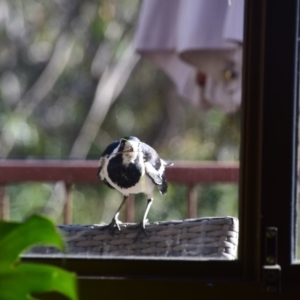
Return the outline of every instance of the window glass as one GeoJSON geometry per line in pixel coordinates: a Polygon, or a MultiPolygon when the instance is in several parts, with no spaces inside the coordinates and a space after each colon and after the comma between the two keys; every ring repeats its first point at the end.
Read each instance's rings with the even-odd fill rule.
{"type": "MultiPolygon", "coordinates": [[[[20,222],[33,213],[41,213],[51,217],[64,233],[69,246],[70,254],[102,256],[107,255],[180,256],[234,259],[236,255],[238,232],[238,177],[239,163],[241,82],[243,35],[243,1],[209,0],[143,1],[133,0],[77,1],[71,5],[68,1],[27,1],[13,4],[8,1],[0,2],[0,19],[0,148],[0,166],[9,172],[1,175],[1,217],[20,222]],[[125,195],[130,194],[117,218],[125,224],[108,228],[102,226],[110,223],[125,195]],[[132,192],[148,191],[148,186],[154,185],[153,203],[145,215],[149,194],[132,192]],[[173,165],[166,165],[167,190],[164,181],[162,162],[157,163],[156,154],[173,165]],[[136,226],[144,217],[149,221],[137,236],[136,226]],[[111,189],[97,178],[97,171],[100,179],[116,188],[111,189]],[[104,152],[99,168],[98,162],[104,152]],[[151,146],[156,152],[141,143],[151,146]]],[[[34,254],[49,253],[53,250],[37,248],[34,254]]]]}
{"type": "MultiPolygon", "coordinates": [[[[299,172],[300,148],[299,141],[300,141],[299,120],[299,80],[298,82],[298,117],[297,122],[298,122],[297,126],[298,132],[298,137],[297,135],[298,140],[297,151],[297,174],[298,174],[296,190],[296,206],[295,210],[299,213],[300,205],[300,197],[299,172]]],[[[299,232],[300,221],[298,213],[295,214],[296,218],[294,220],[296,221],[294,233],[295,233],[295,242],[296,240],[294,251],[295,249],[294,257],[296,262],[299,263],[300,257],[300,230],[299,232]]],[[[298,56],[299,54],[299,45],[297,49],[298,51],[298,56]]],[[[299,13],[299,5],[298,7],[298,15],[299,13]]],[[[298,30],[298,34],[299,36],[299,32],[298,30]]],[[[298,64],[298,68],[299,70],[299,66],[298,64]]],[[[299,23],[299,18],[298,21],[299,23]]]]}
{"type": "MultiPolygon", "coordinates": [[[[296,229],[295,231],[296,235],[296,239],[295,251],[296,249],[295,257],[298,263],[299,263],[300,255],[300,234],[299,230],[300,222],[299,216],[297,214],[296,221],[296,229]]],[[[297,196],[296,194],[297,200],[297,205],[296,210],[299,211],[300,207],[300,195],[299,176],[299,161],[300,157],[299,138],[299,131],[298,133],[298,170],[297,189],[297,196]]],[[[298,121],[299,123],[299,114],[298,116],[298,121]]],[[[298,128],[299,128],[299,124],[298,123],[298,128]]]]}

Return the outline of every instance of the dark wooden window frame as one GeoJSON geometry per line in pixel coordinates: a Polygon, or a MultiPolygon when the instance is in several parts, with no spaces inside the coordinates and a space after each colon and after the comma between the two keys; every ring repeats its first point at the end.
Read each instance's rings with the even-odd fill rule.
{"type": "MultiPolygon", "coordinates": [[[[253,299],[253,297],[266,299],[263,266],[266,260],[265,253],[265,229],[270,226],[278,228],[278,264],[281,268],[281,295],[292,300],[294,293],[300,292],[300,287],[297,283],[300,279],[300,266],[293,263],[295,250],[295,221],[297,166],[297,128],[299,71],[298,52],[299,0],[245,0],[245,25],[243,77],[243,113],[240,178],[240,226],[239,257],[238,261],[209,261],[182,259],[71,259],[34,259],[38,261],[49,262],[77,272],[80,279],[81,299],[97,299],[101,297],[149,298],[172,297],[211,296],[222,297],[232,294],[232,299],[253,299]]],[[[273,299],[276,293],[269,296],[273,299]]]]}

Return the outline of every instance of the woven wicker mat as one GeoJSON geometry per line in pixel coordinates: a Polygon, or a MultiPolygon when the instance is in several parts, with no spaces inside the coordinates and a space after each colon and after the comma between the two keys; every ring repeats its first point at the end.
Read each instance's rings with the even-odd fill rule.
{"type": "MultiPolygon", "coordinates": [[[[238,240],[238,219],[231,217],[210,217],[208,218],[190,219],[175,221],[154,222],[146,225],[146,230],[149,237],[141,235],[137,241],[133,241],[137,233],[136,224],[123,223],[121,226],[121,231],[116,230],[113,236],[109,233],[108,228],[104,225],[62,225],[58,226],[64,235],[68,246],[68,254],[74,255],[111,256],[152,256],[175,257],[197,257],[231,259],[236,259],[238,240]]],[[[58,253],[56,249],[49,247],[36,247],[30,251],[30,254],[51,254],[58,253]]]]}

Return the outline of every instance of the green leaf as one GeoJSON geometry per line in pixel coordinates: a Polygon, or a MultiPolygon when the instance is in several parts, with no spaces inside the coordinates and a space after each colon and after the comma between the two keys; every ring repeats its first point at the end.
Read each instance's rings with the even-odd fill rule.
{"type": "Polygon", "coordinates": [[[10,300],[31,299],[35,299],[29,295],[33,293],[54,292],[58,292],[73,300],[77,300],[77,296],[76,275],[56,267],[40,264],[23,263],[16,267],[9,270],[0,271],[0,299],[10,300]]]}
{"type": "Polygon", "coordinates": [[[20,224],[21,223],[14,222],[10,222],[0,221],[0,240],[11,231],[18,227],[20,224]]]}
{"type": "Polygon", "coordinates": [[[45,217],[38,215],[33,215],[22,223],[0,222],[0,270],[9,266],[11,266],[19,260],[19,255],[30,247],[38,244],[55,246],[61,250],[65,250],[63,239],[52,221],[45,217]]]}

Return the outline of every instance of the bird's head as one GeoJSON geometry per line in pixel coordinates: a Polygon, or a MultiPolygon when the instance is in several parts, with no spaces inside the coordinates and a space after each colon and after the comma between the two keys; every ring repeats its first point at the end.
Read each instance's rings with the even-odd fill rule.
{"type": "Polygon", "coordinates": [[[138,138],[131,136],[126,136],[128,137],[123,137],[120,141],[120,145],[122,149],[123,154],[124,153],[129,152],[127,153],[134,152],[138,152],[140,147],[140,141],[138,138]]]}
{"type": "Polygon", "coordinates": [[[135,137],[131,136],[126,136],[128,137],[123,137],[120,141],[120,145],[119,150],[122,154],[123,160],[123,164],[127,165],[131,162],[135,160],[140,154],[141,152],[140,145],[141,143],[139,139],[135,137]]]}

